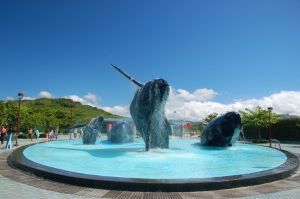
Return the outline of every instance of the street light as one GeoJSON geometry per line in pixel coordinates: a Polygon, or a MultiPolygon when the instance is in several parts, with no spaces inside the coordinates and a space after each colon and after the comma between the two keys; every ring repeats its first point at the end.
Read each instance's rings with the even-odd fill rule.
{"type": "Polygon", "coordinates": [[[17,123],[16,138],[16,142],[14,146],[19,146],[18,143],[19,130],[20,122],[20,113],[21,99],[23,98],[24,94],[22,93],[18,93],[19,102],[18,109],[18,119],[17,123]]]}
{"type": "Polygon", "coordinates": [[[270,147],[272,147],[271,134],[271,125],[270,118],[270,114],[272,110],[272,107],[268,107],[269,117],[269,129],[270,143],[270,147]]]}

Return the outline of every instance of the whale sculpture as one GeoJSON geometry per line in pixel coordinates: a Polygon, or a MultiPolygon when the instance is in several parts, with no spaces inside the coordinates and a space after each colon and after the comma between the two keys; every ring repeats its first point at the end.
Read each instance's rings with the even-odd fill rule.
{"type": "Polygon", "coordinates": [[[242,127],[240,114],[236,112],[229,112],[224,115],[216,118],[209,123],[207,125],[203,130],[201,133],[201,145],[206,146],[224,147],[233,146],[235,143],[240,133],[242,127]]]}
{"type": "Polygon", "coordinates": [[[83,140],[83,144],[90,145],[95,144],[98,134],[101,129],[104,119],[103,117],[99,116],[95,118],[94,118],[84,127],[82,139],[83,140]]]}
{"type": "Polygon", "coordinates": [[[135,94],[134,98],[130,105],[130,113],[135,123],[137,129],[140,133],[145,143],[145,149],[147,152],[151,148],[169,148],[169,136],[171,133],[171,128],[169,123],[166,118],[164,111],[166,101],[169,95],[170,88],[168,84],[165,80],[158,78],[148,82],[144,85],[135,80],[123,71],[116,66],[112,65],[113,67],[130,80],[139,87],[135,94]]]}
{"type": "Polygon", "coordinates": [[[123,122],[118,123],[114,125],[113,126],[109,132],[108,135],[108,141],[116,143],[129,143],[134,141],[134,128],[129,124],[123,121],[123,122]]]}

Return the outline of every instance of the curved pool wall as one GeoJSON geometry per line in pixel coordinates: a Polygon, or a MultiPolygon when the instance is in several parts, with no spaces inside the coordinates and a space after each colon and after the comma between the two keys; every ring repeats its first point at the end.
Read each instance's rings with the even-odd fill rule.
{"type": "Polygon", "coordinates": [[[81,140],[65,140],[58,142],[51,142],[39,144],[27,148],[24,152],[24,156],[36,163],[55,168],[85,174],[115,177],[130,178],[159,179],[172,179],[203,178],[218,177],[245,174],[258,172],[270,169],[278,166],[282,164],[286,161],[286,156],[281,152],[267,147],[245,144],[239,144],[235,147],[204,147],[199,146],[199,141],[194,139],[174,139],[170,140],[170,149],[152,149],[146,152],[144,148],[144,141],[140,138],[133,143],[119,144],[110,142],[104,139],[98,140],[96,145],[83,145],[81,140]]]}
{"type": "MultiPolygon", "coordinates": [[[[168,174],[169,178],[158,178],[122,177],[88,174],[77,172],[64,170],[60,168],[56,168],[41,164],[31,160],[26,157],[26,153],[31,153],[33,148],[36,152],[36,147],[43,147],[47,149],[47,153],[54,154],[53,148],[55,143],[65,144],[68,143],[74,146],[78,149],[81,145],[75,142],[67,141],[59,141],[49,143],[35,144],[18,148],[11,155],[9,159],[16,167],[40,177],[60,182],[87,187],[107,189],[118,190],[143,191],[165,191],[169,192],[182,191],[197,191],[223,189],[234,188],[244,186],[248,186],[270,182],[282,179],[291,176],[298,169],[299,163],[299,159],[294,155],[286,151],[281,152],[278,150],[252,145],[248,146],[255,147],[259,147],[262,151],[266,149],[274,151],[286,156],[283,162],[273,168],[258,166],[261,171],[248,173],[238,172],[233,175],[223,176],[201,177],[194,175],[192,177],[174,178],[171,170],[168,174]]],[[[119,146],[123,146],[123,150],[127,148],[122,145],[110,145],[110,147],[108,142],[100,141],[98,145],[94,145],[94,147],[105,148],[104,146],[108,145],[110,152],[115,150],[113,148],[119,146]]],[[[229,150],[229,152],[235,152],[247,144],[239,144],[234,148],[229,150]]],[[[206,148],[205,150],[215,153],[220,151],[224,151],[225,149],[206,148]]],[[[137,153],[145,155],[149,155],[148,152],[139,151],[139,148],[130,149],[137,153]]],[[[170,142],[170,151],[181,152],[181,148],[172,147],[170,142]]],[[[203,152],[202,148],[195,144],[193,144],[191,148],[203,152]]],[[[153,151],[159,154],[169,153],[164,150],[153,151]]],[[[189,145],[190,142],[183,142],[182,147],[189,145]]],[[[126,164],[122,164],[118,167],[129,167],[130,165],[126,164]]],[[[80,169],[83,170],[87,170],[86,165],[80,169]]],[[[235,166],[235,170],[243,170],[236,166],[235,166]]],[[[259,162],[259,158],[252,162],[259,162]]],[[[105,157],[108,159],[112,161],[111,157],[105,157]]],[[[94,150],[90,147],[87,151],[94,150]]],[[[93,155],[89,151],[88,156],[93,155]]],[[[87,161],[81,160],[82,164],[87,161]]],[[[71,149],[68,145],[64,147],[71,149]]],[[[45,152],[39,151],[41,155],[45,152]]],[[[67,149],[62,147],[62,151],[67,149]]],[[[181,159],[177,157],[178,162],[181,159]]]]}

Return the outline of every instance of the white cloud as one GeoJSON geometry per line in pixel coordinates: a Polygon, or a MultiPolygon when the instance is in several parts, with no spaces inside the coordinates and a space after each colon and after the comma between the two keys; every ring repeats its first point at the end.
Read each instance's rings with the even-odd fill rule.
{"type": "Polygon", "coordinates": [[[62,98],[70,99],[76,102],[79,102],[84,105],[91,105],[89,106],[97,107],[97,105],[91,103],[80,97],[76,95],[68,95],[70,96],[65,96],[62,98]]]}
{"type": "MultiPolygon", "coordinates": [[[[84,99],[76,95],[68,95],[70,96],[66,96],[62,97],[65,98],[70,99],[76,102],[79,102],[84,105],[89,105],[93,107],[98,107],[96,108],[102,109],[113,114],[114,114],[126,117],[131,117],[130,114],[129,109],[129,105],[119,106],[115,106],[111,108],[112,107],[103,107],[99,106],[95,103],[96,104],[91,103],[84,99]]],[[[86,96],[83,97],[86,98],[86,96]]]]}
{"type": "MultiPolygon", "coordinates": [[[[170,93],[165,109],[167,119],[175,120],[179,120],[200,121],[208,115],[214,112],[221,114],[230,111],[234,111],[243,110],[246,108],[253,109],[258,105],[265,109],[271,106],[274,112],[280,114],[300,115],[300,91],[282,91],[260,99],[238,100],[234,101],[229,104],[223,104],[218,102],[208,101],[202,101],[205,97],[201,99],[200,97],[196,97],[195,91],[193,94],[185,95],[190,97],[183,97],[183,93],[188,93],[181,89],[179,93],[173,88],[171,87],[170,93]],[[191,99],[193,100],[186,100],[191,99]]],[[[112,107],[101,107],[94,104],[90,103],[84,99],[79,97],[75,95],[70,95],[72,96],[65,97],[82,103],[83,104],[89,105],[100,108],[108,112],[126,117],[130,117],[129,105],[116,106],[112,107]]],[[[197,89],[204,91],[205,96],[205,90],[212,94],[206,96],[213,96],[214,91],[203,89],[197,89]]]]}
{"type": "Polygon", "coordinates": [[[114,106],[113,108],[109,107],[99,107],[102,109],[108,112],[118,115],[126,117],[131,117],[129,107],[131,105],[126,105],[122,106],[114,106]]]}
{"type": "Polygon", "coordinates": [[[14,98],[9,96],[7,96],[6,99],[9,100],[14,100],[14,98]]]}
{"type": "Polygon", "coordinates": [[[88,92],[88,93],[89,94],[84,96],[85,99],[93,101],[95,104],[98,104],[99,101],[100,103],[101,99],[101,98],[96,95],[92,94],[88,92]]]}
{"type": "Polygon", "coordinates": [[[54,96],[50,93],[46,91],[42,91],[37,95],[41,98],[53,98],[54,96]]]}
{"type": "Polygon", "coordinates": [[[27,97],[23,97],[23,100],[35,100],[37,98],[27,97]]]}
{"type": "Polygon", "coordinates": [[[200,121],[208,115],[214,112],[221,114],[230,111],[234,111],[243,110],[246,108],[253,109],[258,105],[265,109],[271,106],[274,112],[280,114],[300,115],[300,91],[281,91],[280,93],[272,94],[271,96],[265,97],[261,99],[251,99],[243,101],[242,100],[238,100],[230,104],[222,104],[217,102],[207,101],[203,102],[195,101],[183,101],[178,95],[174,95],[170,94],[170,97],[166,105],[166,114],[168,119],[181,119],[193,121],[200,121]],[[176,111],[176,113],[173,112],[176,111]]]}
{"type": "Polygon", "coordinates": [[[186,101],[192,101],[190,100],[199,101],[204,101],[213,99],[218,93],[213,91],[214,90],[210,89],[202,88],[203,89],[198,89],[193,93],[189,93],[188,91],[181,89],[176,90],[181,94],[176,95],[178,96],[177,97],[181,98],[186,101]]]}

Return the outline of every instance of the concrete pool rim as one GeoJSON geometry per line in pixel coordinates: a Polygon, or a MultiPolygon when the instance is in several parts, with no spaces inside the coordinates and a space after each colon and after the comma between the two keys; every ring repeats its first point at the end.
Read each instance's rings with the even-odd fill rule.
{"type": "Polygon", "coordinates": [[[111,177],[85,174],[67,171],[46,166],[32,161],[28,159],[23,155],[23,150],[35,144],[23,146],[14,150],[8,158],[8,159],[13,165],[19,169],[39,177],[50,180],[68,184],[86,187],[95,188],[116,190],[129,191],[149,191],[176,192],[199,191],[207,191],[243,187],[267,183],[283,179],[291,176],[299,169],[299,160],[297,156],[289,152],[281,150],[287,157],[287,160],[280,166],[267,170],[249,174],[236,175],[221,177],[187,179],[151,179],[129,178],[111,177]]]}

